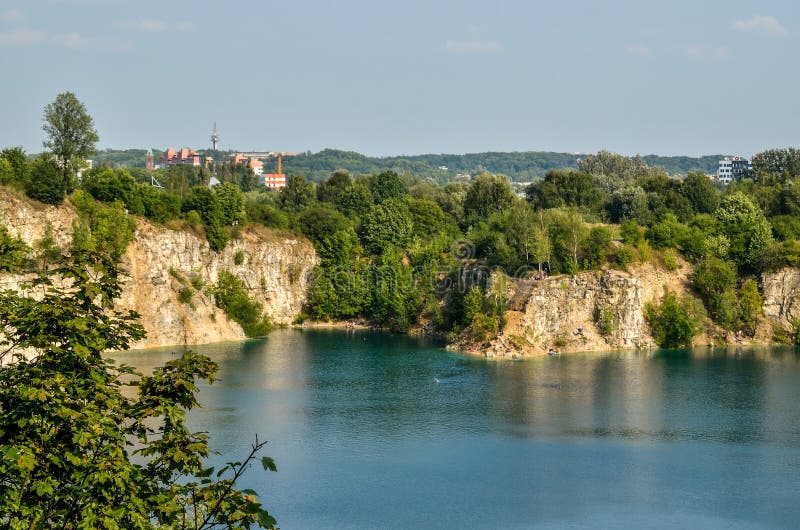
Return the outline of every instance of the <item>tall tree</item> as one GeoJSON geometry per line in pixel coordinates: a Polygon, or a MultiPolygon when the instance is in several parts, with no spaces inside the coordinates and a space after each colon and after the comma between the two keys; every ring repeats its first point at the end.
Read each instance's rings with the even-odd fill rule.
{"type": "Polygon", "coordinates": [[[64,180],[67,186],[72,175],[79,169],[85,159],[95,152],[95,144],[100,140],[92,118],[88,113],[85,107],[72,92],[66,92],[58,95],[53,102],[49,103],[44,109],[43,124],[42,128],[49,138],[42,143],[44,147],[51,151],[62,170],[64,180]]]}

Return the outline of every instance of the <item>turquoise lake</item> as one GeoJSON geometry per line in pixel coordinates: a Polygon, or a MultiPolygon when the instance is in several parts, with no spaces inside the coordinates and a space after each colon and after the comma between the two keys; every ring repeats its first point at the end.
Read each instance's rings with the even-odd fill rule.
{"type": "MultiPolygon", "coordinates": [[[[241,486],[255,489],[283,530],[357,528],[734,528],[800,528],[800,353],[793,348],[681,351],[575,355],[518,361],[489,361],[447,352],[438,341],[372,332],[278,330],[263,340],[194,347],[220,364],[219,381],[200,387],[202,408],[190,414],[191,428],[209,432],[220,461],[243,459],[256,435],[270,441],[262,454],[274,457],[279,473],[264,473],[258,464],[249,471],[241,486]]],[[[113,356],[144,371],[171,359],[175,349],[124,352],[113,356]]]]}

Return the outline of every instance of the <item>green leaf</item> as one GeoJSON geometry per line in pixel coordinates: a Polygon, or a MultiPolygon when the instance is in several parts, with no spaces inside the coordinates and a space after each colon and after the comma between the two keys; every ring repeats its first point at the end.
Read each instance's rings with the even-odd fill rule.
{"type": "Polygon", "coordinates": [[[266,457],[266,456],[261,459],[264,470],[270,471],[277,472],[277,469],[273,459],[270,457],[266,457]]]}

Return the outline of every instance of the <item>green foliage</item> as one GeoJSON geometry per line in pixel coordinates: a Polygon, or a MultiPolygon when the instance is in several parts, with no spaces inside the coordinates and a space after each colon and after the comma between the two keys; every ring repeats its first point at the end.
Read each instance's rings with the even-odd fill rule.
{"type": "Polygon", "coordinates": [[[379,254],[385,250],[394,247],[404,248],[410,241],[413,234],[414,226],[412,217],[408,207],[405,202],[393,199],[389,199],[373,206],[363,221],[363,236],[366,247],[375,254],[379,254]]]}
{"type": "Polygon", "coordinates": [[[47,138],[42,145],[51,152],[62,172],[64,182],[69,182],[70,178],[85,164],[84,160],[95,152],[95,145],[99,138],[92,119],[85,107],[72,92],[64,92],[56,96],[55,100],[47,105],[44,110],[42,130],[47,134],[47,138]]]}
{"type": "Polygon", "coordinates": [[[674,293],[668,291],[662,298],[660,304],[648,304],[645,309],[645,315],[652,332],[653,338],[660,347],[667,348],[689,347],[693,338],[700,330],[702,314],[696,305],[687,297],[679,301],[674,293]]]}
{"type": "Polygon", "coordinates": [[[711,214],[715,211],[719,204],[719,195],[711,181],[704,173],[694,172],[687,175],[683,183],[681,191],[691,204],[694,211],[700,214],[711,214]]]}
{"type": "Polygon", "coordinates": [[[350,189],[353,183],[349,173],[345,171],[335,171],[330,177],[319,184],[317,188],[317,199],[321,202],[326,202],[337,205],[343,193],[350,189]]]}
{"type": "Polygon", "coordinates": [[[669,271],[673,271],[677,270],[678,266],[677,256],[674,249],[665,249],[661,255],[661,260],[663,265],[665,269],[669,271]]]}
{"type": "Polygon", "coordinates": [[[302,233],[318,246],[327,238],[339,231],[345,231],[351,228],[351,223],[340,212],[323,205],[308,208],[304,210],[297,216],[296,223],[301,233],[302,233]]]}
{"type": "Polygon", "coordinates": [[[752,200],[740,191],[724,198],[715,213],[722,235],[726,236],[730,242],[730,256],[740,268],[751,270],[757,270],[762,254],[772,243],[771,227],[764,214],[752,200]]]}
{"type": "Polygon", "coordinates": [[[30,173],[30,165],[27,156],[21,146],[3,149],[0,153],[0,158],[11,166],[12,174],[4,173],[3,181],[0,184],[18,183],[23,184],[28,181],[30,173]]]}
{"type": "Polygon", "coordinates": [[[32,162],[30,168],[30,175],[24,184],[25,192],[31,198],[49,204],[57,205],[62,203],[71,187],[71,182],[69,176],[65,176],[55,160],[49,156],[43,155],[32,162]]]}
{"type": "Polygon", "coordinates": [[[603,199],[601,192],[596,188],[592,174],[576,171],[553,170],[548,172],[544,179],[529,186],[526,190],[526,195],[531,204],[538,208],[545,209],[563,207],[577,207],[588,212],[594,211],[598,209],[603,199]]]}
{"type": "Polygon", "coordinates": [[[4,225],[0,224],[0,271],[4,272],[15,273],[22,272],[23,268],[26,263],[31,250],[20,237],[11,237],[7,229],[4,225]]]}
{"type": "Polygon", "coordinates": [[[376,203],[381,203],[388,200],[398,200],[406,197],[409,193],[406,185],[397,173],[393,171],[387,171],[372,177],[369,181],[369,185],[372,196],[376,203]]]}
{"type": "Polygon", "coordinates": [[[608,337],[612,335],[615,330],[614,316],[610,308],[604,305],[599,305],[594,308],[593,316],[594,322],[597,329],[601,336],[608,337]]]}
{"type": "Polygon", "coordinates": [[[239,187],[237,185],[229,183],[222,183],[213,187],[212,190],[219,208],[219,221],[221,225],[226,226],[236,225],[245,222],[245,216],[244,199],[239,187]]]}
{"type": "Polygon", "coordinates": [[[634,247],[632,247],[629,245],[623,245],[617,249],[616,253],[614,256],[614,263],[622,269],[626,269],[628,265],[632,264],[637,258],[637,253],[634,247]]]}
{"type": "Polygon", "coordinates": [[[487,173],[476,177],[466,194],[464,202],[464,213],[466,218],[473,221],[484,220],[494,213],[503,211],[513,203],[514,197],[509,181],[504,175],[492,175],[487,173]]]}
{"type": "MultiPolygon", "coordinates": [[[[0,323],[4,356],[15,356],[14,363],[0,370],[0,455],[0,485],[0,521],[7,528],[124,528],[128,529],[179,528],[189,529],[275,527],[276,522],[249,491],[238,490],[237,483],[264,444],[257,439],[244,461],[229,464],[216,472],[203,463],[211,451],[206,433],[192,433],[185,425],[186,413],[196,406],[197,380],[213,381],[217,367],[210,359],[188,352],[145,377],[128,367],[116,365],[102,354],[109,350],[124,349],[145,335],[134,313],[119,313],[110,308],[120,292],[117,266],[105,253],[75,252],[55,271],[59,287],[46,275],[37,279],[43,296],[30,299],[8,290],[0,292],[0,323]],[[16,355],[26,348],[38,353],[31,361],[16,355]]],[[[264,462],[265,469],[276,469],[270,459],[264,462]]]]}
{"type": "Polygon", "coordinates": [[[584,269],[596,269],[606,262],[608,252],[609,252],[612,240],[612,233],[609,228],[602,226],[595,226],[590,229],[586,238],[583,243],[584,265],[584,269]]]}
{"type": "Polygon", "coordinates": [[[191,305],[193,300],[193,291],[191,288],[184,286],[179,290],[178,297],[178,301],[183,304],[187,305],[191,305]]]}
{"type": "Polygon", "coordinates": [[[271,330],[272,325],[268,317],[263,311],[263,306],[259,303],[250,299],[247,289],[243,280],[225,269],[219,272],[218,280],[213,290],[216,305],[225,312],[228,317],[240,325],[248,337],[256,337],[265,335],[271,330]]]}
{"type": "Polygon", "coordinates": [[[289,211],[296,211],[309,206],[313,203],[316,197],[315,184],[307,181],[304,177],[297,175],[289,175],[286,182],[286,186],[281,190],[280,202],[283,208],[289,211]]]}
{"type": "Polygon", "coordinates": [[[758,319],[763,313],[762,305],[763,301],[759,291],[757,282],[752,279],[746,279],[742,285],[739,300],[739,319],[745,332],[751,336],[755,335],[758,319]]]}
{"type": "Polygon", "coordinates": [[[109,205],[105,205],[96,201],[81,190],[77,190],[70,199],[78,212],[80,218],[73,224],[73,249],[82,252],[102,253],[108,256],[116,262],[121,258],[134,235],[135,223],[125,212],[120,202],[109,205]]]}
{"type": "Polygon", "coordinates": [[[737,277],[736,267],[733,263],[713,257],[708,257],[696,267],[692,277],[692,285],[703,301],[711,317],[720,324],[730,329],[736,321],[736,300],[735,289],[737,277]]]}
{"type": "Polygon", "coordinates": [[[240,250],[238,250],[234,255],[233,260],[235,265],[239,266],[243,264],[244,262],[244,253],[240,250]]]}
{"type": "MultiPolygon", "coordinates": [[[[225,212],[217,194],[205,186],[196,186],[191,189],[189,197],[183,202],[182,206],[183,212],[189,212],[194,211],[198,213],[203,223],[206,227],[206,237],[212,250],[219,251],[223,250],[229,239],[229,234],[222,228],[231,220],[228,216],[231,212],[225,212]]],[[[187,221],[192,222],[187,215],[187,221]]]]}

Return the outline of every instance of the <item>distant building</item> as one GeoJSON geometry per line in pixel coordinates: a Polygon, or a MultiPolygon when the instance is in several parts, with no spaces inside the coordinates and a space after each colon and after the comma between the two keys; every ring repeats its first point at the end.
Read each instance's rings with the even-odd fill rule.
{"type": "Polygon", "coordinates": [[[726,185],[734,180],[738,180],[752,169],[752,166],[748,160],[742,157],[735,156],[737,157],[726,157],[719,161],[717,176],[717,180],[726,185]]]}
{"type": "Polygon", "coordinates": [[[263,162],[254,157],[248,157],[241,153],[237,153],[231,157],[231,163],[238,165],[244,165],[250,168],[257,177],[261,177],[263,174],[263,162]]]}
{"type": "Polygon", "coordinates": [[[161,159],[162,167],[168,167],[172,165],[182,165],[201,166],[202,160],[200,154],[196,151],[186,147],[185,147],[177,151],[171,147],[167,149],[161,159]]]}
{"type": "Polygon", "coordinates": [[[148,149],[148,150],[146,154],[145,166],[148,171],[151,171],[155,169],[154,157],[153,153],[151,149],[148,149]]]}
{"type": "Polygon", "coordinates": [[[286,184],[286,177],[284,173],[276,173],[274,174],[264,174],[264,184],[267,188],[276,189],[285,188],[286,184]]]}

